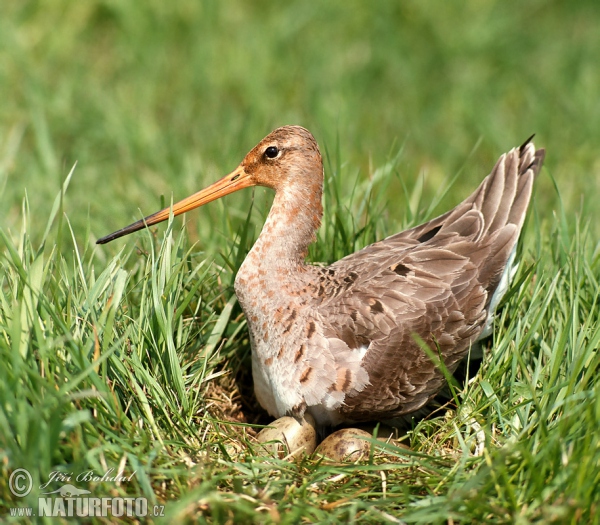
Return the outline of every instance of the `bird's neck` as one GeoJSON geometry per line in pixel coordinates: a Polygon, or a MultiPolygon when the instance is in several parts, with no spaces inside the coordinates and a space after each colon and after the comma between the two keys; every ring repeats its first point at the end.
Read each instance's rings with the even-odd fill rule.
{"type": "Polygon", "coordinates": [[[271,209],[260,235],[250,252],[245,262],[256,268],[274,269],[281,268],[296,268],[303,265],[308,252],[308,247],[316,238],[315,234],[320,226],[322,215],[322,206],[321,202],[322,186],[317,184],[312,188],[303,188],[288,187],[276,193],[271,209]]]}
{"type": "Polygon", "coordinates": [[[303,291],[311,281],[311,267],[305,263],[308,247],[314,240],[322,216],[321,195],[321,186],[317,186],[313,191],[305,192],[285,190],[277,192],[270,212],[260,235],[238,271],[235,281],[235,291],[247,319],[253,344],[253,352],[260,352],[262,347],[268,344],[266,339],[265,324],[279,307],[299,307],[309,299],[303,291]]]}

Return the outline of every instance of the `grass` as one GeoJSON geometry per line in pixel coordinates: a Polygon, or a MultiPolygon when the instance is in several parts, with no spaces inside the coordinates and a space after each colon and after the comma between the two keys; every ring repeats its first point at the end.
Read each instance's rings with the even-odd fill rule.
{"type": "Polygon", "coordinates": [[[597,145],[600,138],[597,8],[595,3],[530,2],[515,8],[504,2],[435,6],[425,3],[290,3],[275,10],[269,2],[172,2],[120,3],[96,0],[83,3],[10,3],[0,22],[0,91],[8,102],[0,106],[0,517],[10,521],[10,507],[37,507],[42,485],[55,472],[74,473],[72,483],[96,496],[144,497],[165,511],[155,522],[211,522],[600,523],[600,401],[598,380],[600,249],[596,204],[600,191],[597,145]],[[498,155],[536,131],[536,143],[549,149],[522,243],[522,264],[499,317],[482,366],[458,391],[458,405],[413,425],[406,438],[411,450],[390,445],[374,449],[369,461],[337,466],[309,457],[296,462],[257,456],[251,440],[261,419],[252,404],[247,331],[231,287],[235,272],[262,225],[269,204],[267,191],[258,190],[214,204],[181,220],[98,249],[94,239],[144,215],[198,189],[234,167],[246,151],[271,128],[284,123],[304,124],[316,133],[326,160],[325,220],[310,259],[330,262],[381,237],[450,208],[476,186],[498,155]],[[9,489],[9,476],[20,467],[30,471],[35,488],[26,498],[16,498],[9,489]],[[130,481],[76,481],[77,473],[111,471],[132,475],[130,481]],[[472,453],[482,432],[486,442],[481,457],[472,453]]]}

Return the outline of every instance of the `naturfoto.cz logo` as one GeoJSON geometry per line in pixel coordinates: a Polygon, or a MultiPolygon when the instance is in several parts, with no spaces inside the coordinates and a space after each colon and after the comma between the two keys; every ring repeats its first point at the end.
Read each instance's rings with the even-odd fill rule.
{"type": "MultiPolygon", "coordinates": [[[[147,498],[139,497],[94,497],[89,490],[78,488],[73,482],[111,482],[120,483],[129,482],[136,475],[135,470],[130,476],[124,476],[122,472],[116,472],[112,468],[101,475],[97,475],[94,471],[88,471],[77,474],[55,471],[50,474],[49,479],[38,487],[40,491],[37,510],[31,507],[15,507],[10,509],[10,517],[113,517],[144,517],[149,516],[156,517],[164,515],[164,505],[155,505],[149,509],[147,498]],[[63,483],[60,487],[54,490],[50,490],[50,483],[63,483]]],[[[16,498],[24,498],[30,493],[33,487],[33,478],[28,470],[21,468],[13,470],[9,478],[9,489],[16,498]]]]}

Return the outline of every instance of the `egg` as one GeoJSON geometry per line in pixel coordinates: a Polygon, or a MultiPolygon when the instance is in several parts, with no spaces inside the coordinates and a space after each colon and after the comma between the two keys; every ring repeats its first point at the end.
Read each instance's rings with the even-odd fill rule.
{"type": "Polygon", "coordinates": [[[263,455],[270,455],[282,459],[288,455],[295,457],[305,454],[309,455],[315,450],[317,441],[317,433],[315,427],[315,422],[310,414],[305,414],[304,419],[299,419],[289,416],[281,417],[259,432],[256,438],[260,446],[259,453],[263,455]]]}
{"type": "Polygon", "coordinates": [[[332,460],[340,462],[344,461],[349,462],[353,462],[365,459],[369,455],[371,448],[371,443],[362,438],[369,439],[373,437],[370,433],[360,429],[354,428],[345,428],[336,431],[323,440],[316,450],[316,453],[327,457],[332,460]]]}

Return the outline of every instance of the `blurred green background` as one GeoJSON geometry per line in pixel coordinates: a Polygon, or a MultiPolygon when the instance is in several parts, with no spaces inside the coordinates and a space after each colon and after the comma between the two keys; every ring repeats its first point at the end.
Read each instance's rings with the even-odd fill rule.
{"type": "MultiPolygon", "coordinates": [[[[30,234],[42,235],[55,194],[75,161],[79,162],[63,206],[79,239],[90,225],[93,240],[161,207],[161,200],[181,199],[234,168],[252,146],[273,128],[285,124],[302,124],[315,134],[325,155],[328,172],[348,178],[349,192],[357,174],[365,178],[404,148],[396,171],[409,186],[424,173],[426,197],[461,171],[439,212],[465,197],[487,173],[499,155],[536,132],[536,145],[548,148],[547,170],[556,180],[567,211],[594,212],[600,193],[600,6],[599,2],[534,1],[400,2],[320,1],[308,2],[156,0],[3,1],[0,20],[0,225],[14,232],[21,224],[23,198],[27,195],[31,211],[30,234]]],[[[223,205],[213,205],[189,217],[191,238],[209,236],[223,205]]],[[[543,217],[556,207],[557,196],[549,176],[539,181],[535,199],[543,217]]],[[[248,194],[226,200],[234,215],[246,216],[248,194]]],[[[402,215],[390,191],[389,221],[399,223],[402,215]]]]}

